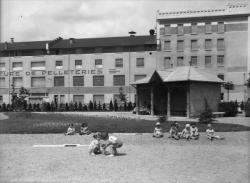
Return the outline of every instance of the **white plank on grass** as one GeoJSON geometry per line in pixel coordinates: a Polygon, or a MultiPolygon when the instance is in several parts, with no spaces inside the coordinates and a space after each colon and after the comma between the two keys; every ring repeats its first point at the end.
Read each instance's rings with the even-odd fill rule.
{"type": "Polygon", "coordinates": [[[37,145],[33,145],[33,147],[85,147],[90,145],[83,144],[85,145],[77,144],[39,144],[37,145]]]}

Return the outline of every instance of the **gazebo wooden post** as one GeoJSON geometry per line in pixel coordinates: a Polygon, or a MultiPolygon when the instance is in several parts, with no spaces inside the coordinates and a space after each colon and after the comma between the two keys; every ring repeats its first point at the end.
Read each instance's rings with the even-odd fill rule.
{"type": "Polygon", "coordinates": [[[151,87],[150,97],[151,103],[150,102],[151,106],[151,109],[150,114],[153,115],[154,115],[154,94],[153,89],[154,91],[154,86],[151,87]]]}
{"type": "Polygon", "coordinates": [[[171,93],[170,88],[168,88],[167,91],[167,117],[169,118],[171,115],[171,111],[170,107],[171,109],[170,104],[170,97],[171,99],[170,95],[170,91],[171,93]]]}
{"type": "Polygon", "coordinates": [[[139,102],[139,85],[137,85],[136,90],[136,114],[140,115],[139,114],[140,109],[139,102]]]}
{"type": "Polygon", "coordinates": [[[187,98],[186,105],[186,115],[188,119],[190,116],[190,84],[188,83],[186,90],[186,100],[187,98]]]}

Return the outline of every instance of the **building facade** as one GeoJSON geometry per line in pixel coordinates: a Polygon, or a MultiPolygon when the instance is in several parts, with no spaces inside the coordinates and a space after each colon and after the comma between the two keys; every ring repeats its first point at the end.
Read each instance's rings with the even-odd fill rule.
{"type": "Polygon", "coordinates": [[[121,86],[126,95],[128,101],[135,102],[135,90],[129,83],[147,76],[153,72],[156,67],[156,40],[153,34],[148,36],[113,37],[107,38],[79,39],[69,39],[65,40],[60,38],[50,41],[28,42],[19,42],[1,43],[0,73],[0,102],[11,103],[11,93],[13,89],[17,91],[22,86],[28,89],[31,94],[28,101],[31,103],[52,102],[53,101],[58,103],[75,102],[89,103],[90,100],[102,103],[108,103],[116,98],[119,102],[118,94],[121,86]]]}
{"type": "Polygon", "coordinates": [[[198,10],[192,10],[173,12],[158,12],[157,17],[157,37],[159,49],[157,61],[158,61],[158,69],[162,70],[166,70],[174,67],[190,65],[196,67],[205,68],[211,73],[217,76],[226,82],[232,82],[234,85],[234,89],[229,91],[229,97],[223,86],[221,98],[226,101],[229,100],[246,101],[247,97],[247,88],[245,84],[250,75],[250,14],[249,5],[246,3],[238,3],[236,4],[229,4],[224,8],[220,9],[198,10]]]}

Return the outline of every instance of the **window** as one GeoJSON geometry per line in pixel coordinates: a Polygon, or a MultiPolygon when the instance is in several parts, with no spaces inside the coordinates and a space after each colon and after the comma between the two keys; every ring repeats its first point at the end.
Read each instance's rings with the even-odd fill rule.
{"type": "Polygon", "coordinates": [[[123,59],[122,58],[119,58],[115,59],[115,67],[117,67],[122,68],[123,66],[123,59]]]}
{"type": "Polygon", "coordinates": [[[224,22],[218,22],[218,26],[217,24],[218,28],[218,33],[224,33],[225,30],[223,29],[225,29],[224,22]]]}
{"type": "Polygon", "coordinates": [[[104,86],[104,76],[93,76],[93,86],[104,86]]]}
{"type": "Polygon", "coordinates": [[[56,61],[55,65],[56,67],[56,69],[63,69],[63,61],[56,61]]]}
{"type": "Polygon", "coordinates": [[[13,70],[14,71],[16,71],[23,70],[23,66],[22,62],[15,62],[12,64],[13,70]]]}
{"type": "Polygon", "coordinates": [[[167,69],[172,67],[171,58],[172,57],[164,57],[164,62],[163,63],[164,69],[167,69]]]}
{"type": "Polygon", "coordinates": [[[224,50],[224,39],[218,39],[217,42],[217,50],[224,50]]]}
{"type": "Polygon", "coordinates": [[[82,69],[82,60],[75,60],[75,68],[78,69],[82,69]]]}
{"type": "Polygon", "coordinates": [[[5,79],[6,78],[2,77],[0,79],[0,88],[5,88],[5,79]]]}
{"type": "Polygon", "coordinates": [[[169,25],[165,25],[165,35],[171,35],[171,26],[169,25]]]}
{"type": "Polygon", "coordinates": [[[3,103],[3,97],[4,96],[0,95],[0,103],[3,103]]]}
{"type": "Polygon", "coordinates": [[[125,75],[114,75],[113,78],[113,85],[116,86],[121,86],[125,85],[125,75]]]}
{"type": "Polygon", "coordinates": [[[177,43],[177,51],[183,51],[184,49],[184,41],[182,40],[178,40],[177,43]]]}
{"type": "Polygon", "coordinates": [[[191,61],[190,65],[193,66],[197,66],[197,56],[191,56],[191,61]]]}
{"type": "Polygon", "coordinates": [[[41,87],[39,88],[44,87],[45,87],[45,77],[32,77],[31,80],[31,87],[41,87]]]}
{"type": "Polygon", "coordinates": [[[211,56],[205,56],[205,67],[211,67],[211,56]]]}
{"type": "Polygon", "coordinates": [[[183,35],[184,31],[183,28],[183,24],[178,24],[177,27],[177,34],[179,35],[183,35]]]}
{"type": "Polygon", "coordinates": [[[224,74],[219,74],[216,76],[222,80],[224,80],[224,74]]]}
{"type": "Polygon", "coordinates": [[[40,61],[38,62],[31,62],[31,70],[45,70],[45,61],[40,61]]]}
{"type": "Polygon", "coordinates": [[[84,76],[73,76],[73,86],[84,86],[84,76]]]}
{"type": "Polygon", "coordinates": [[[210,39],[206,39],[205,42],[205,50],[211,50],[212,48],[212,40],[210,39]]]}
{"type": "Polygon", "coordinates": [[[198,41],[196,40],[191,40],[191,50],[198,50],[198,41]]]}
{"type": "Polygon", "coordinates": [[[210,22],[206,22],[208,23],[205,23],[205,33],[212,33],[212,27],[210,22]]]}
{"type": "Polygon", "coordinates": [[[95,67],[98,68],[103,68],[102,59],[95,59],[95,67]]]}
{"type": "Polygon", "coordinates": [[[0,71],[5,71],[6,70],[5,65],[5,63],[0,63],[0,71]]]}
{"type": "Polygon", "coordinates": [[[136,61],[136,66],[139,67],[144,67],[144,58],[137,58],[136,61]]]}
{"type": "Polygon", "coordinates": [[[73,103],[80,103],[78,102],[84,103],[84,95],[73,95],[73,103]]]}
{"type": "Polygon", "coordinates": [[[171,50],[171,41],[164,41],[164,50],[167,51],[171,50]]]}
{"type": "Polygon", "coordinates": [[[23,83],[23,81],[22,77],[13,77],[13,82],[14,88],[18,88],[22,87],[23,83]]]}
{"type": "Polygon", "coordinates": [[[142,74],[144,75],[134,75],[134,81],[136,81],[142,79],[146,77],[146,75],[142,74]]]}
{"type": "Polygon", "coordinates": [[[183,66],[184,65],[183,60],[184,62],[184,58],[182,57],[177,57],[177,66],[183,66]]]}
{"type": "Polygon", "coordinates": [[[93,95],[93,102],[96,102],[97,106],[99,103],[102,104],[104,103],[104,95],[93,95]]]}
{"type": "Polygon", "coordinates": [[[217,58],[217,66],[224,66],[224,55],[218,55],[217,58]]]}
{"type": "Polygon", "coordinates": [[[192,23],[191,26],[191,34],[197,34],[197,24],[196,23],[192,23]]]}
{"type": "Polygon", "coordinates": [[[64,86],[64,76],[55,76],[54,79],[54,86],[56,87],[60,86],[64,86]]]}

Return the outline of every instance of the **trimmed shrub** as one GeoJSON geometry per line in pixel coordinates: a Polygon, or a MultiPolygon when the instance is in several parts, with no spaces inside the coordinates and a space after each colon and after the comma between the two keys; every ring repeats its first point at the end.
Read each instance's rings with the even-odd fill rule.
{"type": "Polygon", "coordinates": [[[94,112],[95,111],[97,110],[97,106],[96,101],[94,101],[93,108],[94,112]]]}
{"type": "Polygon", "coordinates": [[[114,101],[114,110],[117,111],[118,111],[118,104],[116,98],[114,101]]]}
{"type": "Polygon", "coordinates": [[[238,107],[236,102],[232,102],[232,101],[230,102],[223,102],[219,104],[219,111],[221,112],[225,112],[225,115],[223,116],[230,117],[235,117],[237,114],[237,107],[238,107]]]}
{"type": "Polygon", "coordinates": [[[79,102],[78,109],[79,111],[83,111],[83,106],[81,102],[79,102]]]}
{"type": "Polygon", "coordinates": [[[130,101],[129,101],[127,109],[129,111],[133,110],[132,102],[130,101]]]}
{"type": "Polygon", "coordinates": [[[93,103],[90,99],[89,103],[88,108],[91,112],[93,110],[94,106],[93,107],[93,103]]]}
{"type": "Polygon", "coordinates": [[[102,106],[103,111],[106,111],[106,104],[104,102],[102,106]]]}
{"type": "Polygon", "coordinates": [[[114,110],[113,103],[111,99],[109,106],[109,110],[112,111],[114,110]]]}
{"type": "Polygon", "coordinates": [[[249,101],[245,103],[245,115],[246,117],[250,117],[250,101],[249,101]]]}
{"type": "Polygon", "coordinates": [[[4,112],[7,111],[7,107],[5,103],[3,103],[2,108],[3,113],[4,112]]]}
{"type": "Polygon", "coordinates": [[[199,116],[199,122],[202,123],[206,124],[211,123],[214,121],[215,121],[215,119],[212,113],[212,111],[209,106],[206,99],[204,99],[205,104],[205,108],[204,112],[202,112],[199,116]]]}

